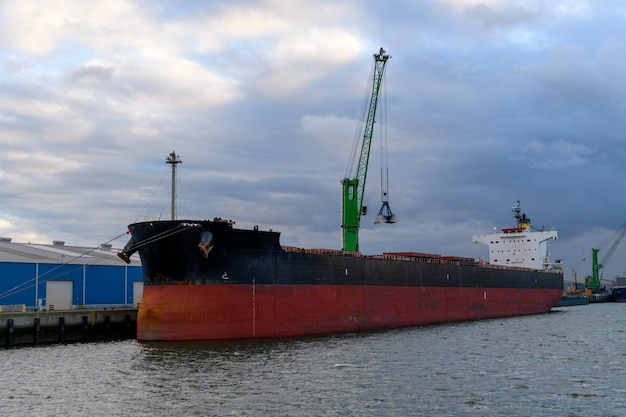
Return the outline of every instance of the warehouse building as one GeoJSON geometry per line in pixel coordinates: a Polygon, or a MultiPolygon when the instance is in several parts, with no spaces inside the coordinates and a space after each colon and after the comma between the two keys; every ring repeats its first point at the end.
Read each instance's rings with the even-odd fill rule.
{"type": "Polygon", "coordinates": [[[0,307],[4,310],[18,307],[30,309],[61,310],[93,306],[125,306],[138,305],[141,301],[143,290],[142,269],[139,257],[135,253],[129,266],[116,255],[118,251],[107,243],[95,248],[68,246],[62,241],[55,241],[51,244],[13,243],[11,238],[0,238],[0,307]]]}

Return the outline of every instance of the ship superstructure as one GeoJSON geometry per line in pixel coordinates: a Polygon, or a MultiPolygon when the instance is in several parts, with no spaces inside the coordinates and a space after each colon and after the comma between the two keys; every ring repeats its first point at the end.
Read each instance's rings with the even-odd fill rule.
{"type": "Polygon", "coordinates": [[[533,227],[530,219],[521,211],[520,200],[512,210],[517,224],[513,227],[505,227],[498,233],[473,235],[473,242],[486,244],[489,248],[489,264],[496,265],[522,267],[540,270],[558,268],[561,261],[551,262],[549,256],[547,242],[558,238],[557,230],[538,230],[533,227]]]}

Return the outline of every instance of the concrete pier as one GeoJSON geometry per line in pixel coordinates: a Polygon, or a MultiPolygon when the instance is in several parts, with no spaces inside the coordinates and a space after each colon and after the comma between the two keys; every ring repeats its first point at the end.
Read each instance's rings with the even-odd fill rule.
{"type": "Polygon", "coordinates": [[[70,310],[31,311],[21,312],[0,312],[0,347],[57,343],[109,340],[131,339],[136,337],[137,308],[118,307],[120,308],[90,308],[70,310]]]}

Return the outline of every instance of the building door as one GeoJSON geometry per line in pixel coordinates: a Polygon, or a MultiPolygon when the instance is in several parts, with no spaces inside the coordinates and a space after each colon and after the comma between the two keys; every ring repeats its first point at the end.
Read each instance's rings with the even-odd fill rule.
{"type": "Polygon", "coordinates": [[[143,281],[134,281],[133,284],[133,304],[138,305],[140,304],[142,300],[143,290],[143,281]]]}
{"type": "Polygon", "coordinates": [[[73,291],[73,281],[46,281],[46,305],[49,310],[67,310],[72,309],[73,291]]]}

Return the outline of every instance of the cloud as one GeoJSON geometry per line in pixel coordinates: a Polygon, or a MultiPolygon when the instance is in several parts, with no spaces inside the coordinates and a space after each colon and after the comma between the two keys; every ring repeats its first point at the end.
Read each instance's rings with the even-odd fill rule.
{"type": "MultiPolygon", "coordinates": [[[[403,249],[473,257],[483,252],[471,243],[471,235],[511,224],[510,207],[518,200],[538,225],[558,227],[561,239],[550,247],[554,258],[579,259],[583,244],[621,225],[624,202],[618,180],[624,176],[624,87],[621,82],[624,29],[624,7],[607,2],[566,2],[449,0],[397,3],[394,7],[378,2],[259,1],[205,2],[82,2],[70,0],[52,3],[4,2],[0,6],[0,82],[3,92],[0,98],[0,177],[3,193],[0,234],[21,241],[65,240],[73,244],[96,245],[120,234],[134,219],[169,216],[169,171],[164,159],[173,149],[180,155],[178,212],[192,218],[232,217],[240,224],[281,230],[283,243],[311,247],[340,247],[340,181],[345,175],[353,141],[358,141],[359,109],[367,93],[373,53],[383,46],[391,55],[377,127],[385,127],[389,145],[390,205],[401,221],[392,227],[374,226],[370,218],[362,219],[362,248],[369,253],[403,249]]],[[[371,213],[380,206],[380,134],[377,128],[372,148],[365,199],[371,213]]],[[[622,270],[617,257],[608,273],[622,270]]]]}
{"type": "Polygon", "coordinates": [[[593,149],[586,145],[573,143],[563,140],[556,140],[549,143],[536,141],[531,141],[524,146],[520,155],[530,164],[538,168],[543,168],[551,170],[572,169],[576,169],[585,166],[598,157],[598,151],[593,149]]]}

